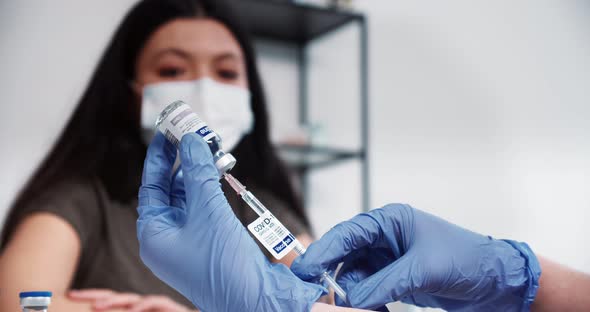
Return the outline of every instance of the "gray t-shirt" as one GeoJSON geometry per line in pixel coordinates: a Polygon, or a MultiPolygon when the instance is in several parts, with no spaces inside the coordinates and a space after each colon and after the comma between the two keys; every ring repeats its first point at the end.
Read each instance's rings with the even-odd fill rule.
{"type": "MultiPolygon", "coordinates": [[[[33,200],[28,206],[12,215],[17,220],[9,220],[10,223],[19,222],[26,216],[36,212],[49,212],[62,218],[74,228],[81,241],[81,256],[71,285],[71,289],[104,288],[125,292],[165,295],[190,307],[191,303],[176,291],[159,280],[142,262],[139,256],[139,247],[136,232],[137,210],[137,201],[126,204],[111,200],[102,184],[98,180],[89,181],[71,180],[58,183],[33,200]]],[[[251,187],[252,192],[296,235],[307,231],[302,222],[289,210],[285,204],[264,190],[251,187]]],[[[242,202],[234,192],[223,183],[223,189],[229,202],[239,219],[246,225],[258,216],[242,202]]]]}

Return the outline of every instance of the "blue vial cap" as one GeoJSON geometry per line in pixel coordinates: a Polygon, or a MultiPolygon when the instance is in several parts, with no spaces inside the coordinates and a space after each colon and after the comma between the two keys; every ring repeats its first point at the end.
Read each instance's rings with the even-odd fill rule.
{"type": "Polygon", "coordinates": [[[29,292],[22,292],[19,294],[19,298],[34,297],[52,297],[52,292],[48,291],[33,291],[29,292]]]}

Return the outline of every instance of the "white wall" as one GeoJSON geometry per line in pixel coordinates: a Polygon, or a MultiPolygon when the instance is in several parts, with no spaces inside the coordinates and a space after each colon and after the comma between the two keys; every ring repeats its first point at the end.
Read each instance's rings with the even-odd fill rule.
{"type": "Polygon", "coordinates": [[[370,17],[371,33],[371,59],[373,203],[377,206],[392,201],[407,202],[480,232],[527,241],[535,251],[590,273],[590,229],[585,225],[590,216],[590,22],[590,6],[585,1],[444,1],[357,1],[370,17]]]}
{"type": "MultiPolygon", "coordinates": [[[[590,69],[590,6],[584,1],[536,2],[404,1],[365,0],[356,2],[358,9],[367,13],[370,27],[371,169],[372,206],[376,207],[392,202],[406,202],[479,232],[499,237],[526,241],[538,252],[581,270],[590,271],[590,232],[584,224],[590,214],[590,69]]],[[[357,27],[351,26],[315,42],[308,52],[311,68],[310,86],[313,122],[327,125],[323,138],[340,146],[355,146],[359,139],[351,129],[357,129],[354,106],[358,92],[355,78],[358,74],[357,27]]],[[[317,233],[322,233],[336,222],[359,211],[358,164],[350,163],[316,173],[312,177],[313,193],[308,207],[317,233]]],[[[274,118],[284,118],[282,106],[295,105],[298,94],[283,85],[296,85],[291,72],[283,82],[273,72],[275,63],[266,67],[263,60],[263,71],[267,76],[272,105],[282,107],[273,111],[274,118]]],[[[284,52],[283,70],[294,52],[284,52]]],[[[275,124],[275,131],[280,132],[281,124],[275,124]]]]}
{"type": "MultiPolygon", "coordinates": [[[[576,268],[590,272],[590,233],[584,224],[590,215],[590,62],[590,6],[585,1],[497,1],[491,2],[451,1],[404,1],[365,0],[355,2],[369,17],[370,33],[372,204],[376,207],[389,202],[407,202],[480,232],[529,242],[535,250],[576,268]]],[[[0,126],[1,143],[0,212],[4,213],[14,195],[56,138],[87,80],[90,72],[116,23],[132,1],[95,2],[64,0],[58,5],[53,1],[0,1],[0,98],[3,120],[0,126]],[[27,126],[23,129],[21,120],[12,116],[26,116],[27,126]]],[[[312,87],[313,119],[321,123],[332,112],[348,118],[354,114],[356,64],[347,62],[355,57],[356,28],[352,26],[332,36],[324,38],[308,51],[312,65],[312,87]]],[[[358,164],[351,163],[330,169],[312,178],[315,191],[309,206],[316,230],[321,233],[337,221],[358,212],[358,164]],[[349,175],[351,183],[340,183],[349,175]]],[[[272,103],[273,128],[279,134],[288,133],[294,125],[283,112],[294,117],[297,94],[292,50],[268,47],[262,52],[261,65],[272,103]]],[[[358,139],[340,122],[324,134],[333,142],[356,144],[358,139]]]]}

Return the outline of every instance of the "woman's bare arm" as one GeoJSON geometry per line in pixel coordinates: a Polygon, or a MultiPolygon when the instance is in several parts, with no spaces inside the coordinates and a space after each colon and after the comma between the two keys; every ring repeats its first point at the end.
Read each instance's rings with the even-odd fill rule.
{"type": "Polygon", "coordinates": [[[531,309],[536,312],[549,311],[580,311],[587,310],[590,306],[590,276],[586,274],[573,270],[544,258],[539,257],[542,270],[540,281],[540,285],[536,299],[531,309]]]}
{"type": "Polygon", "coordinates": [[[2,294],[0,298],[0,311],[20,311],[18,295],[20,291],[47,290],[53,292],[51,309],[56,311],[69,312],[92,312],[91,303],[78,303],[67,298],[66,294],[77,267],[81,249],[79,237],[71,225],[59,217],[49,213],[35,213],[25,218],[18,226],[0,257],[0,285],[2,285],[2,294]]]}

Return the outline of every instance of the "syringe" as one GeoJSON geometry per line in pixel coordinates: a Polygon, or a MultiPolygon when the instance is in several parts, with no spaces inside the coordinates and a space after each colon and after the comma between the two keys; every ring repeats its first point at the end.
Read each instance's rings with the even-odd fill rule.
{"type": "MultiPolygon", "coordinates": [[[[223,176],[228,183],[253,210],[260,216],[266,213],[268,210],[251,192],[247,190],[245,186],[229,173],[225,173],[223,176]]],[[[328,272],[323,272],[322,275],[323,280],[325,280],[329,286],[333,288],[335,293],[345,302],[347,302],[346,295],[345,291],[340,287],[328,272]]],[[[296,239],[291,243],[294,244],[293,250],[299,255],[306,253],[306,248],[296,239]]]]}

